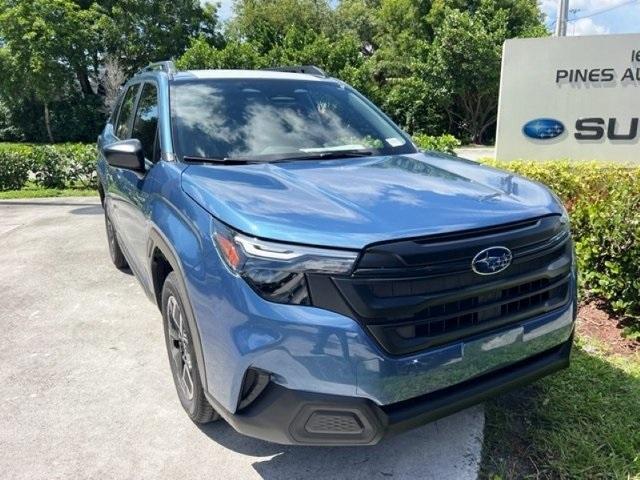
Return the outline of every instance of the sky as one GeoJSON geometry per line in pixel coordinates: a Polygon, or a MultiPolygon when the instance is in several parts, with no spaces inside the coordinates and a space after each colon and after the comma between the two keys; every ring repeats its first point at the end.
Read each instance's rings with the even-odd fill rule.
{"type": "Polygon", "coordinates": [[[224,20],[226,20],[231,16],[232,12],[232,6],[233,0],[217,0],[220,4],[220,8],[218,12],[220,18],[224,20]]]}
{"type": "MultiPolygon", "coordinates": [[[[640,33],[640,0],[569,0],[569,22],[567,26],[567,35],[594,35],[624,33],[640,33]]],[[[555,21],[557,13],[558,0],[540,0],[540,4],[542,9],[547,16],[547,24],[552,30],[555,26],[555,21]]]]}
{"type": "MultiPolygon", "coordinates": [[[[591,35],[625,33],[640,33],[640,0],[569,0],[570,15],[567,30],[567,35],[591,35]]],[[[557,11],[558,0],[539,0],[542,9],[547,16],[547,25],[553,30],[557,11]]],[[[219,0],[221,5],[219,12],[221,18],[225,20],[231,17],[233,0],[219,0]]]]}

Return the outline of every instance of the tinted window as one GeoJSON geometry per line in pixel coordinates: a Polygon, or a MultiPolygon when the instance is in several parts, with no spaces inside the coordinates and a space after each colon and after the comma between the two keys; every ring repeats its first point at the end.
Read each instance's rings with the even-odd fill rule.
{"type": "Polygon", "coordinates": [[[119,111],[117,123],[115,129],[116,136],[120,139],[124,139],[128,138],[129,131],[129,127],[133,113],[133,109],[136,97],[139,87],[139,85],[134,85],[128,89],[124,97],[121,105],[119,111]]]}
{"type": "Polygon", "coordinates": [[[145,83],[139,100],[131,137],[139,139],[142,144],[145,155],[148,159],[154,159],[154,145],[156,134],[158,119],[157,90],[156,86],[151,83],[145,83]]]}
{"type": "Polygon", "coordinates": [[[173,123],[179,151],[182,156],[217,158],[254,157],[269,159],[328,151],[351,150],[366,150],[378,154],[410,153],[416,150],[397,127],[387,120],[356,92],[340,83],[332,81],[265,79],[202,79],[173,83],[171,93],[173,123]]]}

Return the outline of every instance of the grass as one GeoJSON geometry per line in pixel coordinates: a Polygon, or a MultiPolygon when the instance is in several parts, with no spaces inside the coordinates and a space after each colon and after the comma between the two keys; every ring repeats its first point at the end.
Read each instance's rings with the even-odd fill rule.
{"type": "Polygon", "coordinates": [[[569,369],[540,381],[533,385],[486,403],[486,422],[481,477],[492,480],[529,478],[592,479],[640,479],[640,353],[623,356],[608,353],[605,347],[595,340],[584,338],[579,339],[572,355],[572,365],[569,369]]]}
{"type": "Polygon", "coordinates": [[[50,197],[88,196],[95,196],[98,194],[96,188],[89,188],[82,186],[76,186],[64,188],[46,188],[39,186],[32,182],[28,182],[26,186],[19,190],[0,191],[0,200],[7,199],[41,198],[50,197]]]}

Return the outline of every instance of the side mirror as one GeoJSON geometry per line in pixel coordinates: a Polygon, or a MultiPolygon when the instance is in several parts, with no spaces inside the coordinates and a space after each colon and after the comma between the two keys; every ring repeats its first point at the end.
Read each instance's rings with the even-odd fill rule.
{"type": "Polygon", "coordinates": [[[108,164],[114,167],[138,171],[145,171],[145,162],[143,148],[141,142],[136,139],[130,139],[119,141],[106,146],[103,151],[108,164]]]}

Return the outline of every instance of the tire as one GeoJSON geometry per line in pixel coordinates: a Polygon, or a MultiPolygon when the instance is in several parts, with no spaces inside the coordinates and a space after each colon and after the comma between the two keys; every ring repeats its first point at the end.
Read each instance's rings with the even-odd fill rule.
{"type": "Polygon", "coordinates": [[[186,302],[176,272],[170,272],[164,283],[162,293],[162,313],[166,346],[174,382],[181,404],[192,421],[198,424],[204,424],[217,420],[219,416],[207,401],[199,373],[192,337],[184,306],[186,302]]]}
{"type": "Polygon", "coordinates": [[[105,208],[104,216],[105,218],[105,225],[110,256],[113,263],[118,269],[124,269],[128,268],[128,263],[120,247],[114,226],[105,208]]]}

